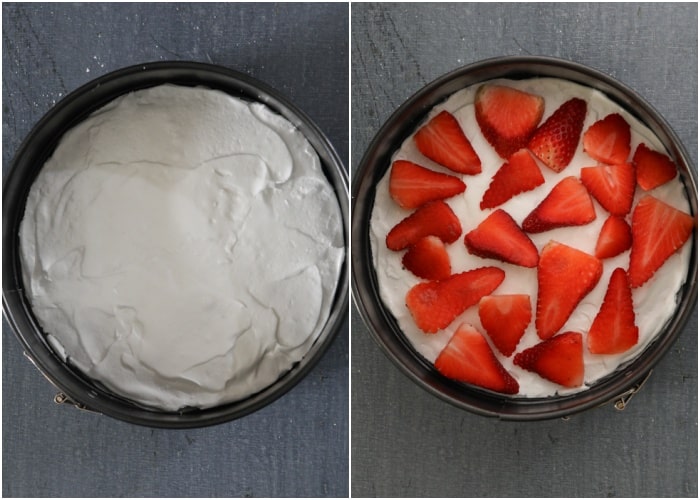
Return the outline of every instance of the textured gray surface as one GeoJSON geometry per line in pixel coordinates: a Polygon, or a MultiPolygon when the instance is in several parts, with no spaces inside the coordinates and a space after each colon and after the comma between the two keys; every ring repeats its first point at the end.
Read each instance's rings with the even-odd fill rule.
{"type": "MultiPolygon", "coordinates": [[[[352,313],[352,458],[351,491],[354,496],[421,496],[444,497],[513,496],[682,496],[697,497],[697,307],[680,338],[624,412],[616,412],[610,405],[561,420],[527,423],[502,422],[469,414],[435,398],[412,383],[378,350],[353,306],[352,313]]],[[[351,54],[352,171],[356,169],[367,146],[382,124],[401,103],[430,81],[462,65],[491,57],[507,55],[549,55],[593,66],[634,88],[670,122],[697,166],[697,45],[697,6],[693,4],[352,4],[352,45],[351,54]]]]}
{"type": "MultiPolygon", "coordinates": [[[[299,385],[265,409],[236,421],[209,428],[183,431],[150,430],[52,403],[55,391],[22,355],[20,347],[3,318],[3,469],[3,496],[153,496],[157,497],[266,496],[348,496],[348,328],[343,329],[323,359],[299,385]]],[[[21,141],[38,119],[66,94],[91,79],[124,66],[155,60],[191,60],[216,63],[245,72],[277,89],[308,114],[327,135],[346,163],[348,152],[348,6],[344,4],[83,4],[3,4],[3,174],[21,141]]]]}

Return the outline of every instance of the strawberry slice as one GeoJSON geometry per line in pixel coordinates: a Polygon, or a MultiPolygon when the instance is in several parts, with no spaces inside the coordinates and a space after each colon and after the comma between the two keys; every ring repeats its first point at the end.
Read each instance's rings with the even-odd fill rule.
{"type": "Polygon", "coordinates": [[[428,169],[411,162],[403,160],[398,160],[393,163],[390,176],[389,189],[391,196],[397,204],[403,208],[410,209],[417,208],[430,201],[449,198],[465,191],[466,185],[457,177],[428,169]]]}
{"type": "Polygon", "coordinates": [[[481,162],[468,139],[465,135],[459,123],[453,115],[446,111],[442,111],[416,132],[414,140],[419,151],[428,158],[456,172],[466,174],[477,174],[481,172],[481,162]]]}
{"type": "Polygon", "coordinates": [[[526,149],[521,149],[512,155],[500,168],[494,175],[488,188],[484,194],[480,206],[481,209],[494,208],[504,203],[518,194],[531,190],[545,182],[539,167],[529,151],[526,149]]]}
{"type": "Polygon", "coordinates": [[[439,355],[434,364],[437,370],[444,376],[454,380],[471,384],[494,391],[507,394],[517,394],[519,390],[519,384],[505,369],[496,357],[484,336],[471,325],[463,322],[459,327],[439,355]]]}
{"type": "Polygon", "coordinates": [[[502,158],[508,158],[518,150],[525,147],[541,120],[544,110],[544,100],[541,96],[535,95],[504,86],[487,84],[481,86],[476,93],[475,102],[475,116],[484,136],[502,158]]]}
{"type": "Polygon", "coordinates": [[[690,236],[695,225],[695,221],[693,217],[665,203],[650,195],[645,195],[637,204],[632,215],[632,243],[628,273],[630,283],[633,288],[639,287],[652,277],[668,258],[684,245],[690,236]]]}
{"type": "Polygon", "coordinates": [[[479,302],[479,316],[482,325],[498,350],[505,356],[509,357],[515,350],[532,318],[530,296],[526,294],[514,294],[512,295],[491,295],[483,297],[479,302]]]}
{"type": "Polygon", "coordinates": [[[536,267],[539,260],[538,250],[532,241],[519,227],[509,214],[501,209],[497,209],[479,224],[476,228],[465,235],[464,242],[470,254],[486,258],[492,258],[524,267],[536,267]]]}
{"type": "Polygon", "coordinates": [[[406,295],[406,304],[418,327],[426,333],[433,333],[445,328],[461,313],[497,288],[505,278],[505,272],[495,267],[484,267],[453,275],[445,280],[420,283],[411,288],[406,295]]]}
{"type": "Polygon", "coordinates": [[[585,225],[596,219],[595,207],[587,190],[576,177],[571,176],[563,179],[556,185],[552,189],[545,199],[525,218],[522,224],[523,230],[530,233],[538,233],[559,227],[585,225]]]}
{"type": "Polygon", "coordinates": [[[411,246],[403,257],[402,262],[404,267],[420,278],[431,280],[438,280],[448,278],[451,274],[451,268],[450,259],[444,243],[437,236],[426,236],[411,246]]]}
{"type": "Polygon", "coordinates": [[[672,160],[666,155],[648,148],[644,143],[640,143],[633,156],[633,162],[636,168],[637,182],[643,190],[648,191],[653,189],[675,178],[677,172],[676,167],[672,160]]]}
{"type": "Polygon", "coordinates": [[[631,210],[636,184],[634,167],[627,163],[614,165],[604,165],[581,168],[581,181],[595,199],[612,215],[624,216],[631,210]]]}
{"type": "Polygon", "coordinates": [[[427,203],[393,227],[387,235],[386,242],[387,247],[392,250],[401,250],[414,244],[423,237],[431,235],[437,236],[446,243],[451,243],[457,240],[461,234],[462,230],[459,220],[452,210],[444,201],[439,200],[427,203]]]}
{"type": "Polygon", "coordinates": [[[605,259],[614,257],[627,250],[632,246],[632,236],[631,229],[623,217],[615,216],[610,216],[603,224],[597,240],[594,254],[599,259],[605,259]]]}
{"type": "Polygon", "coordinates": [[[528,144],[528,148],[546,165],[554,171],[559,172],[569,165],[579,142],[587,109],[586,101],[578,98],[573,98],[560,106],[535,132],[528,144]]]}
{"type": "Polygon", "coordinates": [[[630,126],[620,114],[614,113],[608,115],[602,119],[597,121],[589,127],[583,135],[583,147],[585,152],[595,160],[610,165],[623,163],[627,162],[630,152],[630,143],[631,137],[630,126]]]}
{"type": "Polygon", "coordinates": [[[583,346],[582,335],[577,332],[566,332],[543,341],[517,354],[514,359],[515,364],[525,369],[536,373],[546,379],[565,387],[572,388],[582,386],[584,379],[583,346]]]}
{"type": "Polygon", "coordinates": [[[579,250],[555,241],[549,241],[542,250],[538,267],[538,295],[535,326],[540,339],[546,339],[551,337],[562,328],[580,301],[593,289],[600,279],[603,268],[601,263],[597,258],[579,250]]]}
{"type": "Polygon", "coordinates": [[[587,337],[587,345],[590,352],[594,354],[617,354],[625,352],[638,342],[638,329],[635,323],[635,316],[631,289],[625,270],[621,268],[616,268],[611,275],[607,290],[601,307],[592,324],[587,337]]]}

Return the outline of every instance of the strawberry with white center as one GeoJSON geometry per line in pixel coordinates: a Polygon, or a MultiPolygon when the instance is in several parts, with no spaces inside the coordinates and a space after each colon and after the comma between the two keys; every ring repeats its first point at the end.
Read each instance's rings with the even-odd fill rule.
{"type": "Polygon", "coordinates": [[[632,288],[639,287],[649,280],[668,258],[684,245],[689,238],[695,226],[695,221],[693,217],[669,205],[650,195],[645,195],[635,207],[632,217],[632,244],[628,274],[632,288]]]}
{"type": "Polygon", "coordinates": [[[457,177],[428,169],[409,161],[399,160],[393,163],[391,170],[389,189],[391,197],[400,207],[408,209],[417,208],[428,202],[452,197],[465,191],[466,187],[465,183],[457,177]]]}
{"type": "Polygon", "coordinates": [[[496,347],[504,356],[509,357],[515,350],[532,318],[532,312],[530,298],[528,294],[514,294],[510,295],[490,295],[482,298],[479,302],[479,316],[481,323],[496,347]]]}
{"type": "Polygon", "coordinates": [[[450,259],[445,246],[444,242],[435,236],[426,236],[412,245],[404,255],[402,261],[404,267],[420,278],[431,280],[439,280],[448,278],[452,273],[450,259]]]}
{"type": "Polygon", "coordinates": [[[563,327],[578,304],[597,284],[602,274],[603,267],[600,261],[593,256],[574,248],[555,241],[550,241],[542,250],[538,267],[538,292],[536,316],[536,328],[539,338],[546,339],[551,337],[563,327]]]}
{"type": "Polygon", "coordinates": [[[599,259],[606,259],[614,257],[629,249],[632,244],[632,233],[630,227],[623,217],[616,216],[610,216],[604,222],[597,240],[594,254],[599,259]]]}
{"type": "Polygon", "coordinates": [[[616,268],[612,273],[604,300],[598,313],[595,318],[587,335],[587,345],[590,352],[594,354],[614,354],[623,353],[638,343],[639,333],[638,328],[635,324],[635,316],[632,295],[628,278],[623,268],[616,268]]]}
{"type": "Polygon", "coordinates": [[[619,164],[627,162],[630,152],[631,131],[629,125],[621,115],[617,113],[612,113],[594,123],[584,132],[583,139],[583,147],[585,152],[594,159],[600,162],[608,165],[619,164]]]}
{"type": "Polygon", "coordinates": [[[527,149],[521,149],[512,155],[494,175],[488,188],[484,193],[480,206],[481,209],[494,208],[504,203],[518,194],[531,190],[544,183],[544,178],[535,160],[527,149]]]}
{"type": "Polygon", "coordinates": [[[479,158],[455,117],[447,111],[442,111],[416,132],[413,139],[419,151],[428,158],[458,173],[473,175],[481,173],[481,162],[479,158]]]}
{"type": "Polygon", "coordinates": [[[556,185],[547,196],[524,220],[522,224],[523,230],[529,233],[539,233],[560,227],[586,225],[596,219],[596,212],[588,192],[578,179],[571,176],[563,179],[556,185]]]}
{"type": "Polygon", "coordinates": [[[437,358],[434,364],[437,370],[443,375],[451,379],[476,385],[483,388],[507,394],[518,394],[519,386],[516,380],[505,369],[495,356],[485,337],[470,324],[463,323],[456,331],[437,358]]]}
{"type": "Polygon", "coordinates": [[[612,215],[624,216],[631,210],[636,184],[634,168],[628,162],[614,165],[604,165],[582,168],[580,173],[581,181],[595,199],[612,215]]]}
{"type": "Polygon", "coordinates": [[[501,85],[487,85],[480,86],[476,94],[475,101],[475,114],[477,122],[484,136],[502,158],[506,159],[522,148],[526,147],[528,142],[541,120],[544,110],[544,101],[542,97],[501,85]]]}
{"type": "Polygon", "coordinates": [[[486,258],[492,258],[520,266],[527,267],[536,267],[539,260],[537,248],[527,235],[519,228],[517,224],[509,214],[501,209],[497,209],[485,219],[473,230],[466,234],[464,241],[469,253],[486,258]]]}
{"type": "Polygon", "coordinates": [[[460,314],[473,305],[477,304],[482,297],[491,293],[501,284],[505,277],[505,273],[501,269],[494,267],[485,267],[453,275],[444,280],[417,284],[407,292],[405,303],[419,328],[426,333],[434,333],[449,326],[452,321],[460,314]]]}
{"type": "Polygon", "coordinates": [[[457,240],[461,234],[462,230],[459,220],[450,207],[441,200],[427,203],[393,227],[386,237],[386,246],[392,250],[402,250],[414,244],[423,237],[431,235],[436,236],[446,243],[451,243],[457,240]]]}
{"type": "Polygon", "coordinates": [[[633,158],[633,163],[636,169],[637,184],[644,190],[649,191],[664,184],[675,178],[677,174],[677,170],[675,165],[669,157],[662,153],[652,150],[643,143],[640,143],[635,151],[633,158]]]}

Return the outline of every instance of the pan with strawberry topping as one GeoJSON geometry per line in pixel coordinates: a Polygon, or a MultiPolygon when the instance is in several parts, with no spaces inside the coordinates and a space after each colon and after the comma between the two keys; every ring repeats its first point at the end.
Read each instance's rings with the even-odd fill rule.
{"type": "Polygon", "coordinates": [[[461,89],[431,110],[394,154],[386,174],[377,185],[370,227],[373,258],[381,299],[417,352],[433,365],[439,374],[461,384],[513,397],[545,397],[581,392],[640,355],[662,330],[677,308],[676,294],[686,279],[696,221],[675,165],[657,137],[627,111],[594,89],[553,77],[521,80],[493,80],[461,89]]]}

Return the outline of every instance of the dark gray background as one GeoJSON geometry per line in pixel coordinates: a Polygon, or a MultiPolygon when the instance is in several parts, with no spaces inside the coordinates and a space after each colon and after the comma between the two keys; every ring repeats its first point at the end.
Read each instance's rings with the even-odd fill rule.
{"type": "MultiPolygon", "coordinates": [[[[3,318],[2,416],[3,432],[3,496],[165,496],[231,496],[348,496],[348,328],[343,329],[329,350],[305,380],[273,404],[242,419],[210,428],[182,431],[150,430],[52,403],[55,391],[22,355],[21,348],[3,318]]],[[[124,66],[155,60],[191,60],[216,63],[244,72],[276,88],[310,116],[329,138],[346,163],[348,154],[348,4],[3,4],[3,175],[21,141],[38,119],[66,94],[94,78],[124,66]]]]}
{"type": "MultiPolygon", "coordinates": [[[[502,422],[470,414],[439,400],[413,384],[378,350],[353,306],[352,311],[352,456],[351,491],[354,496],[422,496],[445,497],[514,496],[684,496],[697,497],[697,308],[679,340],[654,371],[651,378],[623,412],[617,412],[610,405],[560,420],[531,423],[502,422]]],[[[670,122],[697,165],[698,104],[697,4],[660,4],[358,4],[352,4],[352,91],[352,172],[356,168],[371,139],[394,110],[421,87],[449,71],[478,60],[505,55],[549,55],[576,61],[603,71],[635,89],[670,122]]]]}

